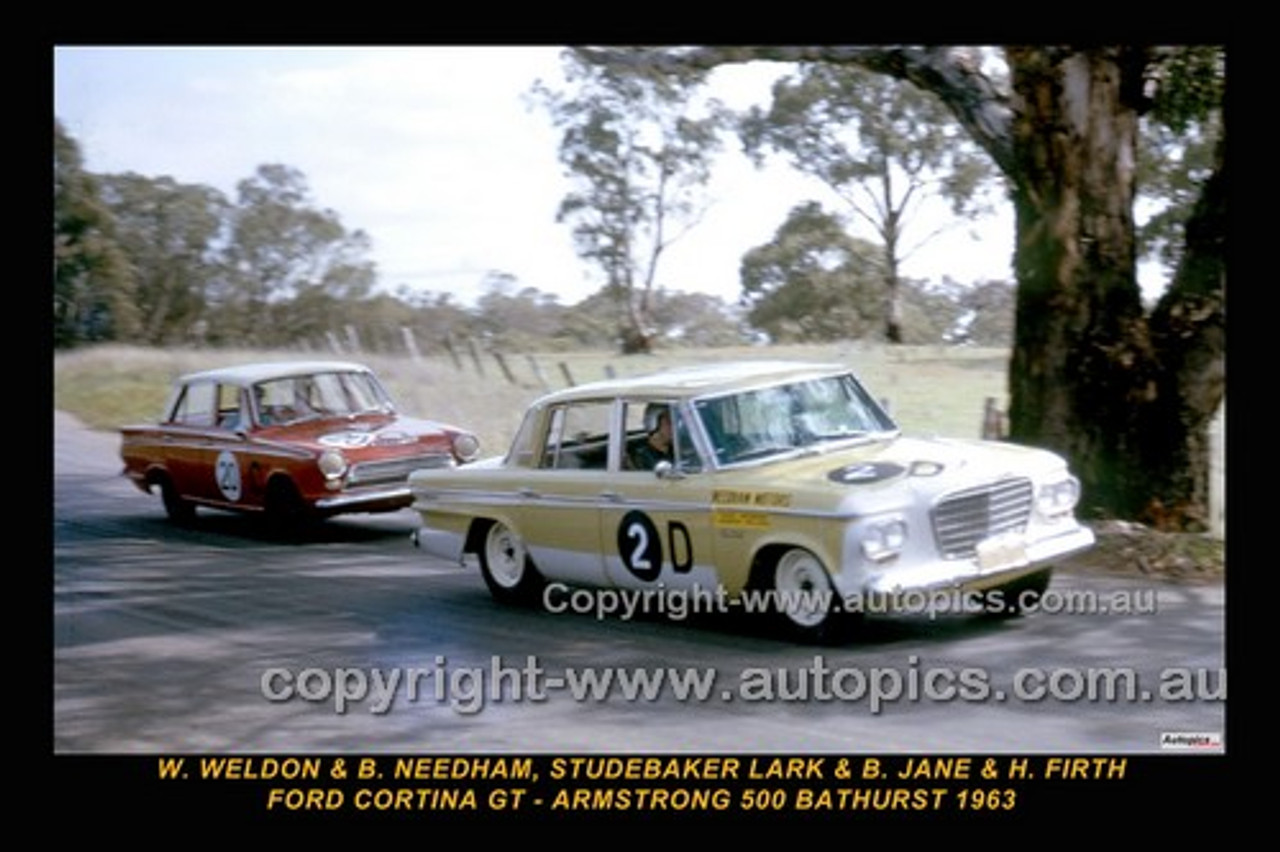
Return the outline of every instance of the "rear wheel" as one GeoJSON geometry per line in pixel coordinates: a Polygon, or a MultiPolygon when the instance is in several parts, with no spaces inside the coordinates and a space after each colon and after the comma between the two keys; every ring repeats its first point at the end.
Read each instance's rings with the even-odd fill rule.
{"type": "Polygon", "coordinates": [[[195,519],[196,511],[195,505],[181,496],[169,478],[165,476],[159,480],[159,486],[163,507],[169,520],[176,524],[185,525],[192,523],[195,519]]]}
{"type": "Polygon", "coordinates": [[[530,605],[536,603],[544,585],[543,580],[529,556],[520,537],[502,522],[493,521],[484,532],[479,550],[479,559],[482,576],[493,598],[505,604],[530,605]]]}

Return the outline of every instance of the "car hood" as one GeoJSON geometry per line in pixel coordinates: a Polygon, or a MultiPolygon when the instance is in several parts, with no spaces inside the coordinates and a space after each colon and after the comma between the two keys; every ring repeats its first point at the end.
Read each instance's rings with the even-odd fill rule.
{"type": "Polygon", "coordinates": [[[326,418],[288,425],[260,429],[257,433],[263,440],[308,446],[315,450],[336,449],[346,452],[371,447],[383,448],[424,443],[424,439],[441,438],[446,441],[459,430],[436,421],[386,414],[366,414],[348,417],[326,418]]]}
{"type": "MultiPolygon", "coordinates": [[[[816,505],[844,504],[852,512],[884,510],[910,505],[920,499],[930,500],[951,491],[1015,476],[1040,478],[1065,476],[1067,466],[1061,457],[1046,450],[1003,442],[898,436],[742,468],[722,470],[720,476],[750,491],[753,502],[762,499],[754,495],[771,493],[793,507],[811,501],[816,505]]],[[[730,502],[732,495],[721,495],[730,502]]]]}

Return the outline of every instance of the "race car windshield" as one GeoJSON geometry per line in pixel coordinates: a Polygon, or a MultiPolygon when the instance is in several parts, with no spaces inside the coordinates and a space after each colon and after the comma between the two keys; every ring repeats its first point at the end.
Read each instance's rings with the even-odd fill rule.
{"type": "Polygon", "coordinates": [[[345,417],[368,413],[391,413],[394,407],[385,392],[371,375],[355,372],[331,372],[288,377],[261,382],[254,385],[254,394],[260,423],[264,425],[280,425],[327,417],[345,417]]]}
{"type": "Polygon", "coordinates": [[[861,439],[871,435],[896,430],[896,425],[850,374],[784,384],[700,400],[694,403],[720,464],[732,464],[809,450],[822,445],[861,439]]]}

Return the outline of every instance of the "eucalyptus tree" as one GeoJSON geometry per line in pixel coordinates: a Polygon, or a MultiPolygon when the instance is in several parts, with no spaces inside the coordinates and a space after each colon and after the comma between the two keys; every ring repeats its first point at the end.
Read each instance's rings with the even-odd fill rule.
{"type": "Polygon", "coordinates": [[[895,344],[903,341],[901,265],[946,228],[989,211],[980,191],[991,184],[994,174],[990,159],[968,136],[937,96],[908,83],[853,65],[807,63],[774,84],[770,108],[751,107],[742,119],[740,129],[745,150],[759,164],[768,150],[783,153],[794,168],[819,180],[843,203],[856,225],[868,227],[881,247],[884,294],[881,316],[885,339],[895,344]],[[949,215],[940,209],[926,226],[924,214],[949,202],[949,215]]]}
{"type": "Polygon", "coordinates": [[[1139,255],[1158,264],[1168,277],[1176,272],[1184,245],[1181,237],[1204,184],[1213,171],[1218,141],[1222,135],[1223,111],[1205,106],[1221,102],[1219,65],[1223,62],[1222,49],[1209,45],[1196,45],[1171,52],[1153,73],[1161,83],[1154,88],[1153,107],[1142,115],[1137,165],[1139,220],[1139,255]]]}
{"type": "Polygon", "coordinates": [[[645,75],[759,60],[855,66],[909,81],[939,97],[1007,179],[1015,216],[1014,270],[1017,280],[1015,338],[1009,372],[1010,438],[1064,452],[1083,481],[1086,511],[1190,529],[1204,522],[1208,491],[1208,429],[1225,393],[1226,196],[1225,120],[1219,120],[1213,157],[1183,231],[1181,259],[1169,286],[1151,311],[1144,305],[1138,281],[1135,212],[1140,119],[1166,110],[1196,116],[1223,115],[1226,82],[1225,49],[1209,48],[1207,61],[1186,63],[1187,48],[1092,45],[1005,47],[1008,78],[990,75],[968,50],[877,46],[721,47],[589,52],[594,59],[613,67],[641,68],[645,75]]]}
{"type": "Polygon", "coordinates": [[[647,352],[653,344],[652,300],[663,252],[699,221],[709,202],[704,190],[730,114],[716,100],[697,97],[702,73],[654,74],[620,72],[609,66],[584,63],[574,51],[567,51],[563,62],[568,91],[556,91],[543,81],[536,82],[531,94],[546,107],[556,127],[562,131],[558,157],[576,188],[563,199],[557,214],[558,221],[570,223],[577,253],[604,273],[604,289],[620,309],[620,335],[623,352],[647,352]]]}
{"type": "Polygon", "coordinates": [[[56,118],[54,122],[53,249],[53,292],[52,313],[54,346],[67,347],[87,342],[107,340],[131,340],[139,329],[133,280],[126,257],[116,240],[114,219],[103,201],[97,178],[86,171],[79,145],[56,118]]]}
{"type": "Polygon", "coordinates": [[[850,236],[841,218],[825,211],[818,202],[807,202],[793,208],[769,242],[748,251],[741,261],[742,300],[747,309],[746,320],[778,342],[805,341],[827,341],[874,336],[883,321],[883,313],[879,308],[886,288],[882,253],[873,245],[850,236]]]}
{"type": "Polygon", "coordinates": [[[229,236],[223,271],[216,294],[219,320],[210,334],[224,341],[256,345],[274,345],[331,331],[336,310],[343,302],[363,298],[371,292],[376,279],[374,263],[366,258],[372,245],[364,231],[348,232],[335,212],[315,206],[302,172],[284,165],[262,165],[253,176],[238,183],[236,202],[230,213],[229,236]]]}
{"type": "Polygon", "coordinates": [[[103,200],[112,212],[116,225],[117,243],[128,257],[136,282],[136,303],[140,316],[139,342],[158,345],[188,341],[201,325],[207,301],[206,282],[217,278],[219,255],[229,203],[222,193],[203,185],[182,185],[170,177],[151,178],[130,173],[100,176],[103,200]]]}

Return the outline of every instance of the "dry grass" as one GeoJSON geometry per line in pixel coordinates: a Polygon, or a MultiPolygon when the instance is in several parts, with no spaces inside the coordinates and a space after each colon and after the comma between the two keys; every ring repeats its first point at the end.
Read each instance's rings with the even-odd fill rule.
{"type": "MultiPolygon", "coordinates": [[[[994,397],[1004,407],[1006,351],[994,349],[923,347],[891,348],[853,344],[837,346],[744,347],[717,349],[668,349],[649,356],[622,356],[607,352],[507,355],[500,361],[491,354],[463,354],[458,362],[443,353],[418,359],[372,355],[359,357],[377,371],[404,412],[457,424],[476,431],[490,452],[505,448],[529,402],[546,391],[614,375],[627,376],[687,363],[750,358],[776,358],[838,362],[851,365],[874,395],[888,402],[897,421],[909,432],[976,438],[980,433],[984,399],[994,397]]],[[[111,345],[55,354],[54,404],[94,428],[111,430],[127,423],[152,420],[160,414],[173,380],[185,372],[217,366],[273,359],[294,359],[311,356],[295,353],[236,350],[163,350],[111,345]]]]}
{"type": "MultiPolygon", "coordinates": [[[[849,346],[809,346],[666,350],[654,355],[625,357],[599,351],[505,357],[509,378],[493,355],[465,356],[457,363],[445,353],[419,359],[370,355],[358,358],[376,370],[405,413],[449,422],[475,431],[489,453],[504,451],[528,403],[546,391],[614,375],[629,376],[669,366],[716,360],[776,358],[844,363],[852,367],[872,393],[888,403],[899,424],[907,433],[979,437],[985,398],[993,397],[1002,410],[1006,405],[1006,351],[997,349],[849,346]]],[[[111,430],[124,424],[155,419],[161,411],[174,378],[192,370],[264,360],[314,357],[294,352],[167,350],[104,346],[55,355],[54,405],[96,429],[111,430]]],[[[1074,569],[1151,577],[1177,582],[1221,581],[1225,573],[1225,542],[1198,535],[1165,535],[1130,523],[1112,527],[1098,524],[1099,546],[1072,562],[1074,569]]]]}

